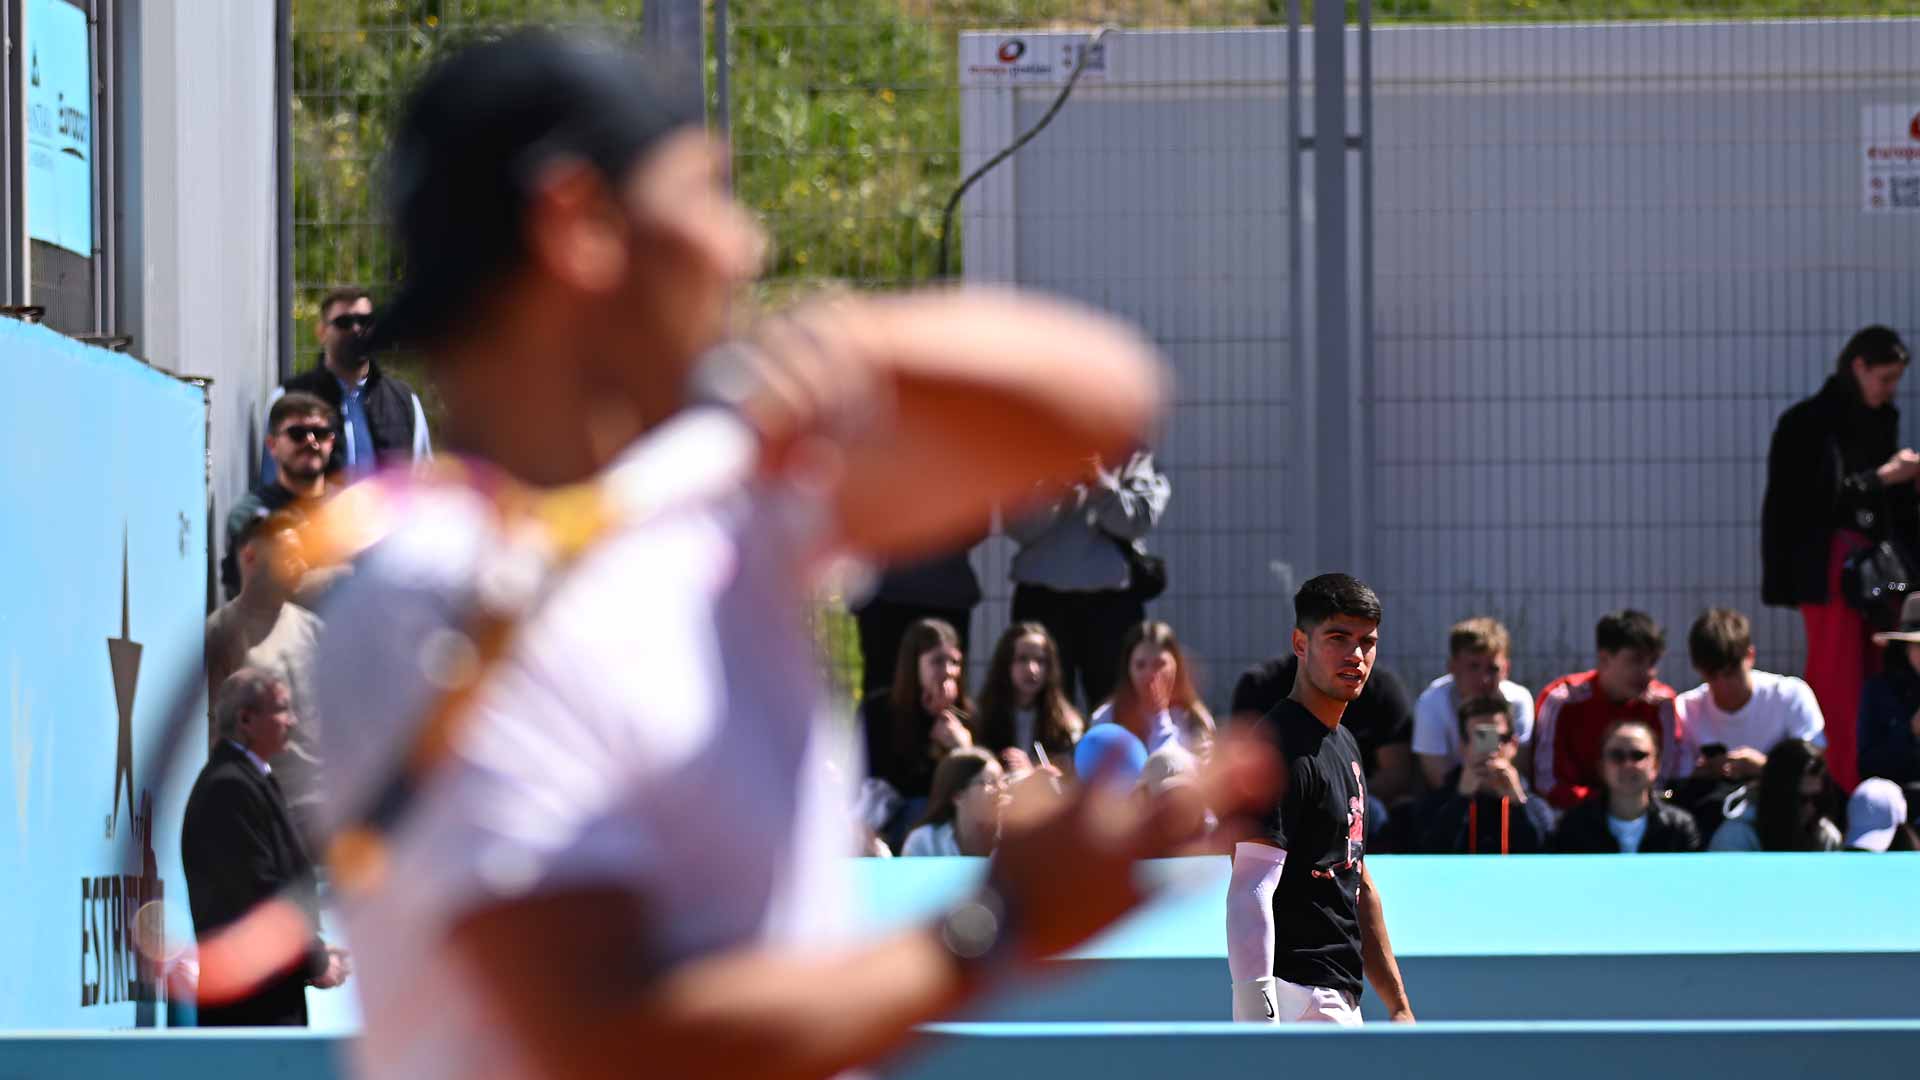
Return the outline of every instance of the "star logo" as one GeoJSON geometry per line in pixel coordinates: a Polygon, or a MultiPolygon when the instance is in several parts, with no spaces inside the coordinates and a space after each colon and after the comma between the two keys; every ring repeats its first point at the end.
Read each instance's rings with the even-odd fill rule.
{"type": "Polygon", "coordinates": [[[113,787],[113,810],[107,821],[107,838],[113,837],[117,825],[120,793],[123,776],[129,816],[133,816],[138,808],[134,796],[132,725],[134,700],[141,655],[143,646],[130,638],[128,543],[123,531],[122,602],[122,623],[119,637],[107,640],[118,711],[119,726],[113,787]]]}
{"type": "Polygon", "coordinates": [[[18,657],[13,659],[11,675],[11,748],[16,800],[17,820],[23,846],[27,835],[27,811],[34,739],[32,724],[32,698],[30,692],[22,693],[18,657]]]}

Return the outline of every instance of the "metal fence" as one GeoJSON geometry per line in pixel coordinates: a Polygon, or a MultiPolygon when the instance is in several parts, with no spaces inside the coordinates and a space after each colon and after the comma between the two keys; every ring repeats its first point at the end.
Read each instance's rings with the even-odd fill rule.
{"type": "MultiPolygon", "coordinates": [[[[1690,4],[1664,0],[1396,0],[1376,6],[1370,43],[1344,34],[1351,166],[1344,189],[1315,191],[1312,31],[1289,43],[1286,0],[730,0],[704,59],[732,145],[736,188],[776,238],[765,294],[772,301],[828,283],[891,287],[936,279],[941,207],[964,172],[1046,111],[1065,72],[1051,51],[1030,53],[1027,76],[970,72],[963,48],[1065,49],[1098,24],[1121,31],[1052,126],[967,197],[952,272],[1049,288],[1138,319],[1167,350],[1181,376],[1179,403],[1159,448],[1176,492],[1155,544],[1170,557],[1174,585],[1154,610],[1202,648],[1210,697],[1222,706],[1236,671],[1283,646],[1290,587],[1315,569],[1356,569],[1380,587],[1391,616],[1385,660],[1417,688],[1442,667],[1445,627],[1467,614],[1497,613],[1516,631],[1516,674],[1532,686],[1590,661],[1593,618],[1620,605],[1654,611],[1677,644],[1700,606],[1729,603],[1759,617],[1757,520],[1767,434],[1778,411],[1816,388],[1848,333],[1867,321],[1920,331],[1920,214],[1877,209],[1861,161],[1865,109],[1919,106],[1917,0],[1788,8],[1761,0],[1690,4]],[[1351,219],[1351,334],[1323,332],[1315,230],[1339,205],[1351,219]],[[1352,545],[1328,545],[1318,519],[1343,497],[1354,506],[1352,545]],[[1351,366],[1352,400],[1330,411],[1324,375],[1351,366]]],[[[296,255],[302,300],[340,281],[380,283],[392,270],[373,226],[368,170],[398,90],[451,29],[532,17],[638,28],[640,4],[577,0],[513,3],[295,0],[296,255]]],[[[975,556],[989,593],[973,629],[983,646],[1005,622],[1007,549],[995,539],[975,556]]],[[[1763,667],[1797,672],[1800,628],[1788,612],[1758,618],[1763,667]]],[[[853,667],[845,625],[825,622],[837,669],[853,667]]],[[[1677,647],[1668,680],[1691,683],[1677,647]]],[[[1920,409],[1912,384],[1900,398],[1909,418],[1920,409]]]]}

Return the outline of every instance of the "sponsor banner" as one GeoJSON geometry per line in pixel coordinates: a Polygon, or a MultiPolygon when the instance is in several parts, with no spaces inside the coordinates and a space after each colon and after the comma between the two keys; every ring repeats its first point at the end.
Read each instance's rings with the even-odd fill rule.
{"type": "Polygon", "coordinates": [[[1920,213],[1920,104],[1904,105],[1869,105],[1862,108],[1863,130],[1863,209],[1868,212],[1891,212],[1920,213]]]}
{"type": "Polygon", "coordinates": [[[1113,35],[1089,49],[1086,34],[1043,33],[998,35],[968,33],[961,40],[961,82],[963,87],[1054,85],[1065,83],[1077,67],[1085,66],[1082,84],[1108,77],[1113,35]]]}
{"type": "Polygon", "coordinates": [[[85,12],[65,0],[30,0],[26,13],[25,36],[27,56],[26,117],[27,167],[27,226],[30,237],[90,258],[93,252],[93,112],[91,35],[85,12]]]}
{"type": "Polygon", "coordinates": [[[153,972],[134,947],[136,916],[164,912],[170,940],[192,940],[178,846],[181,813],[201,755],[178,763],[162,792],[141,788],[166,702],[186,673],[202,670],[207,573],[205,392],[125,356],[86,346],[46,329],[0,318],[0,347],[19,392],[0,403],[0,504],[8,524],[0,540],[0,686],[8,740],[0,787],[0,919],[8,972],[0,981],[0,1028],[117,1028],[153,1025],[166,1012],[153,972]]]}

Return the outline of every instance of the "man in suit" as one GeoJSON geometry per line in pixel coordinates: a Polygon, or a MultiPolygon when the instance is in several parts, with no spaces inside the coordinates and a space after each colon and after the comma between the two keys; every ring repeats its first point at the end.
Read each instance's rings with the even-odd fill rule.
{"type": "MultiPolygon", "coordinates": [[[[243,667],[225,680],[216,699],[214,747],[190,794],[183,821],[181,847],[195,932],[202,941],[258,904],[293,885],[296,899],[318,923],[318,906],[312,883],[312,860],[289,818],[286,803],[268,760],[286,748],[297,723],[286,683],[261,668],[243,667]]],[[[315,936],[300,963],[244,1000],[200,1009],[200,1026],[305,1026],[308,1020],[305,990],[308,984],[325,990],[343,984],[349,972],[347,954],[315,936]]]]}

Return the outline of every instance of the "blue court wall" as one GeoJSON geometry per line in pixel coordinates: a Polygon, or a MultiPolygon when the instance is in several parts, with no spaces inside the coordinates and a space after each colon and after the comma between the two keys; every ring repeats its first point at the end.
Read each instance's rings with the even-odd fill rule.
{"type": "Polygon", "coordinates": [[[207,590],[207,400],[204,386],[183,382],[125,355],[86,346],[42,327],[0,319],[0,353],[11,390],[0,398],[0,698],[7,734],[0,794],[0,1027],[117,1028],[150,1024],[157,1009],[132,957],[131,916],[144,900],[166,899],[173,934],[190,931],[177,845],[180,814],[196,762],[186,762],[156,791],[146,787],[149,751],[168,695],[203,664],[203,628],[207,590]]]}

